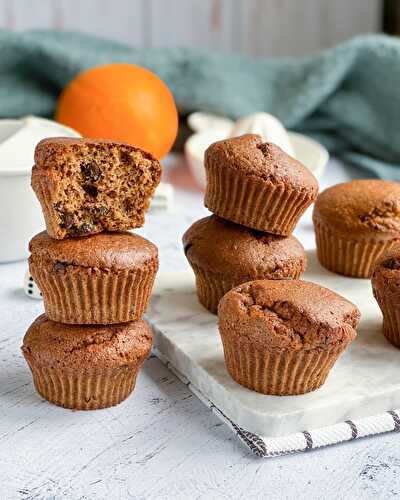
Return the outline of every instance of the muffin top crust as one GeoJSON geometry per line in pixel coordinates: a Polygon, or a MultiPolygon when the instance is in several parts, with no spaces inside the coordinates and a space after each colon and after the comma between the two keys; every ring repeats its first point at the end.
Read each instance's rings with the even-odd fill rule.
{"type": "Polygon", "coordinates": [[[353,239],[366,237],[381,240],[387,240],[400,237],[400,183],[373,179],[357,180],[332,186],[321,193],[315,203],[313,215],[314,223],[319,223],[353,239]]]}
{"type": "Polygon", "coordinates": [[[195,222],[183,235],[183,241],[185,253],[190,263],[199,265],[202,269],[221,274],[231,274],[237,277],[251,278],[264,274],[277,279],[304,272],[307,260],[303,246],[294,236],[284,237],[260,232],[225,220],[215,215],[211,215],[195,222]]]}
{"type": "Polygon", "coordinates": [[[258,280],[241,285],[231,290],[221,299],[218,311],[219,325],[227,335],[238,336],[245,342],[249,342],[256,348],[299,350],[323,349],[351,341],[355,338],[357,325],[361,314],[356,306],[331,290],[310,282],[297,280],[284,281],[274,280],[258,280]]]}
{"type": "Polygon", "coordinates": [[[284,184],[291,188],[304,191],[311,196],[316,196],[318,192],[318,182],[310,171],[300,162],[286,153],[276,145],[270,142],[264,143],[258,134],[247,134],[238,137],[230,138],[211,144],[205,152],[205,164],[206,168],[210,166],[217,168],[230,168],[239,171],[242,175],[252,176],[261,180],[275,184],[279,183],[284,184]]]}
{"type": "Polygon", "coordinates": [[[86,237],[58,240],[52,238],[44,231],[34,236],[30,242],[29,247],[31,254],[30,260],[39,263],[58,263],[65,266],[70,265],[118,270],[158,263],[158,251],[156,246],[146,239],[136,234],[128,232],[105,232],[86,237]]]}
{"type": "Polygon", "coordinates": [[[142,362],[150,351],[152,342],[152,330],[144,320],[122,324],[102,326],[66,325],[49,320],[43,313],[32,324],[24,337],[22,349],[25,355],[40,365],[52,368],[78,369],[84,371],[95,369],[113,368],[125,365],[132,366],[142,362]]]}

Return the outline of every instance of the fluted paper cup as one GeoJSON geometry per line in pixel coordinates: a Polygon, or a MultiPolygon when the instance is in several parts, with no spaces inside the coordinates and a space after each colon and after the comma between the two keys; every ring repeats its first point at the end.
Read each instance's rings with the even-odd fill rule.
{"type": "Polygon", "coordinates": [[[250,389],[264,394],[281,396],[290,395],[298,395],[314,391],[324,384],[330,370],[340,355],[347,348],[348,343],[322,349],[306,350],[279,350],[269,351],[256,349],[238,342],[232,342],[231,338],[226,341],[221,333],[224,350],[225,361],[227,369],[233,379],[241,385],[250,389]]]}
{"type": "MultiPolygon", "coordinates": [[[[204,269],[196,264],[189,262],[195,274],[197,295],[200,303],[207,309],[214,314],[217,314],[219,302],[224,295],[233,288],[243,283],[252,279],[264,279],[265,275],[260,274],[260,276],[241,280],[237,278],[235,279],[231,276],[213,272],[204,269]]],[[[298,279],[302,274],[299,269],[299,272],[290,277],[290,279],[298,279]]]]}
{"type": "Polygon", "coordinates": [[[157,264],[151,265],[142,270],[127,270],[115,271],[67,265],[61,270],[56,271],[37,265],[30,261],[30,271],[34,280],[42,292],[46,314],[53,321],[70,324],[110,324],[128,322],[140,319],[146,310],[149,300],[157,270],[157,264]]]}
{"type": "Polygon", "coordinates": [[[397,347],[400,347],[400,309],[399,304],[400,302],[398,294],[388,293],[386,289],[381,290],[382,282],[380,285],[378,280],[376,280],[374,275],[372,282],[373,291],[383,316],[383,333],[387,340],[397,347]]]}
{"type": "Polygon", "coordinates": [[[396,244],[395,240],[382,241],[376,240],[356,240],[346,239],[332,231],[322,224],[314,221],[316,238],[317,254],[318,259],[322,266],[333,272],[347,276],[359,278],[369,278],[372,274],[374,264],[383,254],[389,250],[396,244]]]}
{"type": "Polygon", "coordinates": [[[127,398],[134,389],[139,366],[135,367],[126,366],[98,371],[77,372],[72,370],[38,366],[26,356],[25,356],[32,373],[34,384],[37,391],[44,399],[58,406],[78,410],[92,410],[110,407],[118,404],[127,398]]]}
{"type": "Polygon", "coordinates": [[[225,219],[253,229],[279,235],[287,236],[292,233],[298,221],[308,206],[313,202],[314,198],[304,191],[293,189],[284,184],[275,184],[243,175],[238,172],[207,165],[207,185],[204,202],[206,207],[215,214],[225,219]]]}

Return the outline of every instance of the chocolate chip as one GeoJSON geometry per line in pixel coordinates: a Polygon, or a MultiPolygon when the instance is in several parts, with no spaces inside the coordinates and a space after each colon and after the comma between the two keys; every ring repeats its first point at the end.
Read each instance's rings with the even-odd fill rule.
{"type": "Polygon", "coordinates": [[[120,154],[120,158],[121,162],[126,163],[130,163],[132,160],[132,158],[130,154],[129,153],[125,151],[121,151],[120,154]]]}
{"type": "Polygon", "coordinates": [[[97,220],[105,216],[109,213],[109,208],[105,206],[98,206],[100,207],[95,207],[91,208],[91,213],[94,219],[97,220]]]}
{"type": "Polygon", "coordinates": [[[400,262],[398,259],[394,258],[389,258],[389,259],[385,261],[382,263],[383,267],[389,269],[396,270],[400,269],[400,262]]]}
{"type": "Polygon", "coordinates": [[[60,219],[61,221],[60,226],[64,228],[70,228],[74,223],[74,217],[71,213],[61,212],[60,215],[60,219]]]}
{"type": "Polygon", "coordinates": [[[80,235],[89,234],[94,231],[95,228],[93,224],[89,223],[84,223],[76,229],[76,234],[80,235]]]}
{"type": "Polygon", "coordinates": [[[67,264],[62,262],[57,261],[54,265],[53,267],[53,271],[57,273],[60,272],[64,272],[66,270],[67,264]]]}
{"type": "Polygon", "coordinates": [[[96,181],[100,178],[101,172],[100,168],[98,166],[95,162],[89,162],[85,163],[81,163],[81,171],[85,178],[89,180],[96,181]]]}
{"type": "Polygon", "coordinates": [[[133,205],[131,201],[129,200],[124,200],[123,205],[124,211],[128,214],[132,211],[133,205]]]}
{"type": "Polygon", "coordinates": [[[88,184],[86,185],[84,185],[83,188],[88,195],[92,197],[96,197],[98,194],[98,190],[95,186],[88,184]]]}

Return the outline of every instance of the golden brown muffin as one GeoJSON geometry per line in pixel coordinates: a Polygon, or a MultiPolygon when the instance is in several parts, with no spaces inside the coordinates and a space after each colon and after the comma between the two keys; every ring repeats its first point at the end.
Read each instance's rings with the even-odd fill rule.
{"type": "Polygon", "coordinates": [[[233,289],[221,299],[218,310],[219,328],[224,349],[225,360],[228,371],[234,380],[245,387],[265,394],[278,395],[295,395],[312,391],[320,387],[325,381],[330,370],[340,355],[355,337],[360,314],[356,306],[332,291],[310,282],[295,280],[283,281],[261,280],[247,283],[233,289]]]}
{"type": "Polygon", "coordinates": [[[29,246],[31,253],[29,260],[30,273],[43,294],[45,310],[49,319],[63,323],[74,324],[109,324],[133,321],[141,318],[147,307],[158,266],[158,251],[155,245],[138,235],[127,232],[117,233],[101,233],[90,237],[58,240],[53,239],[45,232],[41,232],[32,239],[29,246]]]}
{"type": "Polygon", "coordinates": [[[38,143],[35,153],[35,165],[32,170],[32,186],[41,204],[48,232],[51,237],[58,239],[81,236],[107,231],[120,231],[143,226],[144,214],[149,205],[150,199],[160,181],[161,169],[160,163],[148,153],[125,143],[95,139],[49,138],[38,143]]]}
{"type": "Polygon", "coordinates": [[[355,180],[350,182],[339,184],[327,189],[319,195],[314,207],[313,218],[316,235],[317,253],[320,263],[329,270],[341,274],[353,277],[364,278],[370,277],[375,263],[378,258],[400,241],[400,184],[395,182],[376,180],[355,180]]]}
{"type": "Polygon", "coordinates": [[[239,284],[258,279],[297,279],[305,270],[307,259],[304,249],[299,241],[293,236],[285,237],[264,233],[233,223],[213,215],[195,222],[186,232],[183,237],[183,241],[185,254],[195,274],[198,298],[200,302],[213,313],[217,312],[218,304],[223,295],[228,291],[239,284]]]}
{"type": "Polygon", "coordinates": [[[372,286],[374,295],[379,305],[383,315],[383,332],[386,338],[395,346],[400,347],[400,244],[382,256],[375,264],[372,275],[372,286]]]}
{"type": "Polygon", "coordinates": [[[205,196],[205,206],[216,215],[231,221],[257,230],[285,236],[291,234],[302,214],[318,195],[318,183],[309,170],[298,161],[288,155],[277,146],[271,143],[263,143],[260,136],[251,134],[215,142],[205,152],[205,165],[207,177],[207,184],[205,196]]]}
{"type": "Polygon", "coordinates": [[[138,371],[151,350],[152,340],[152,331],[145,321],[141,321],[109,326],[93,326],[65,325],[51,321],[45,315],[41,315],[32,324],[24,337],[22,349],[25,358],[32,372],[34,384],[39,394],[47,400],[62,407],[81,410],[99,409],[115,405],[127,398],[134,388],[138,371]]]}

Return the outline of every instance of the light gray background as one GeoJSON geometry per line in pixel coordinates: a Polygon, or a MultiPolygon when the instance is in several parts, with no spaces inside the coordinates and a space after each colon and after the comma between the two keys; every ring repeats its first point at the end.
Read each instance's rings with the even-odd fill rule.
{"type": "Polygon", "coordinates": [[[37,28],[73,29],[108,37],[138,46],[155,46],[178,45],[236,51],[257,56],[302,55],[337,43],[358,33],[380,31],[382,14],[381,0],[0,0],[0,26],[18,30],[37,28]]]}

